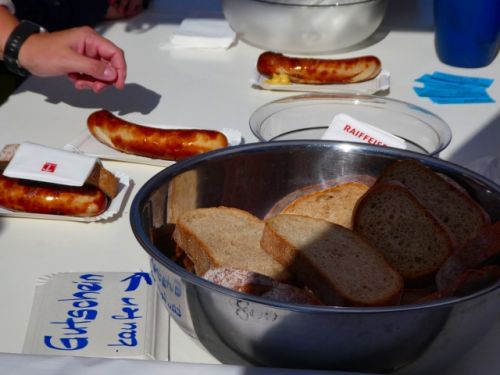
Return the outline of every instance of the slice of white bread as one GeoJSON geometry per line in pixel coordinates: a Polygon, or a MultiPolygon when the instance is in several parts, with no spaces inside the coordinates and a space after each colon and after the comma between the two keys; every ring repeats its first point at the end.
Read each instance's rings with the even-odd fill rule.
{"type": "Polygon", "coordinates": [[[287,214],[294,214],[320,218],[343,226],[347,228],[352,228],[352,215],[355,205],[358,200],[369,188],[369,186],[358,182],[348,182],[315,192],[301,196],[292,202],[284,209],[282,213],[287,214]]]}
{"type": "Polygon", "coordinates": [[[327,305],[348,306],[376,306],[397,304],[401,295],[403,286],[403,278],[388,264],[383,255],[351,230],[325,220],[298,215],[291,215],[281,214],[266,220],[265,227],[261,242],[262,247],[284,266],[288,268],[321,300],[327,305]]]}
{"type": "Polygon", "coordinates": [[[194,264],[194,268],[197,275],[204,275],[210,268],[229,267],[257,272],[279,281],[288,280],[291,274],[260,247],[260,241],[265,223],[248,212],[234,208],[219,206],[221,207],[199,208],[185,212],[178,219],[172,237],[179,247],[184,250],[194,264]]]}
{"type": "Polygon", "coordinates": [[[389,262],[401,273],[406,280],[412,280],[423,279],[433,275],[451,254],[454,244],[451,235],[446,227],[442,225],[440,221],[432,215],[406,187],[397,183],[386,183],[380,182],[375,185],[359,200],[354,212],[353,229],[384,254],[389,262]]]}
{"type": "Polygon", "coordinates": [[[425,206],[446,226],[447,226],[455,238],[457,246],[462,246],[470,239],[474,237],[486,226],[490,224],[490,220],[485,210],[463,190],[458,188],[453,184],[416,160],[402,160],[394,163],[385,170],[376,182],[396,181],[401,183],[407,187],[420,201],[425,206]]]}
{"type": "Polygon", "coordinates": [[[377,178],[373,176],[364,174],[365,175],[345,175],[334,178],[324,180],[317,184],[307,185],[295,190],[291,191],[276,202],[273,205],[265,215],[264,220],[277,215],[283,212],[283,210],[293,202],[304,196],[340,185],[351,183],[356,183],[370,187],[374,184],[377,178]]]}

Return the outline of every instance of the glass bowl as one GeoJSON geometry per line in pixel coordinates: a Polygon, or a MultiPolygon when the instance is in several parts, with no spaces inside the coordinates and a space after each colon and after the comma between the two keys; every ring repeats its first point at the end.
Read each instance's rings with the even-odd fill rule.
{"type": "Polygon", "coordinates": [[[261,141],[290,140],[319,140],[322,136],[332,121],[335,115],[343,113],[406,140],[407,150],[435,156],[447,147],[452,137],[451,129],[440,117],[421,107],[405,102],[378,96],[350,94],[308,94],[289,97],[271,102],[260,107],[250,116],[250,127],[254,135],[261,141]]]}
{"type": "Polygon", "coordinates": [[[382,22],[386,11],[387,0],[221,0],[222,9],[226,19],[241,40],[249,44],[261,48],[281,52],[303,54],[318,54],[329,53],[358,44],[372,35],[382,22]]]}

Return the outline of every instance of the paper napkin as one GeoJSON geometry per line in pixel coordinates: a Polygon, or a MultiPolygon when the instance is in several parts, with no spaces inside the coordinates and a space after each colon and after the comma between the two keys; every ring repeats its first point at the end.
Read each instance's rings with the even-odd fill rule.
{"type": "Polygon", "coordinates": [[[199,18],[188,18],[183,20],[179,27],[174,33],[170,40],[170,43],[164,44],[159,47],[162,49],[174,48],[177,49],[227,49],[233,44],[236,38],[236,33],[230,27],[226,20],[219,19],[199,18]]]}

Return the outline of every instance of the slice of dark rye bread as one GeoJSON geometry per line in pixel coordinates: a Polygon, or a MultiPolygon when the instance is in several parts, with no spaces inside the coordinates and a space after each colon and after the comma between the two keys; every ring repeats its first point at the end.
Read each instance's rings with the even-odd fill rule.
{"type": "Polygon", "coordinates": [[[326,304],[341,306],[377,306],[398,304],[403,289],[403,279],[389,264],[381,253],[376,250],[353,231],[325,220],[298,215],[281,214],[265,220],[265,226],[261,242],[261,246],[285,267],[290,269],[308,288],[326,304]]]}
{"type": "Polygon", "coordinates": [[[353,229],[384,254],[391,265],[400,272],[406,280],[419,280],[430,277],[437,271],[450,255],[454,247],[454,242],[447,228],[427,210],[411,192],[401,184],[380,182],[375,185],[359,200],[354,212],[353,223],[353,229]]]}
{"type": "Polygon", "coordinates": [[[444,178],[419,162],[415,160],[402,160],[394,163],[383,171],[377,182],[397,181],[406,186],[420,201],[425,206],[446,226],[447,226],[455,238],[457,246],[462,246],[470,239],[474,237],[486,226],[490,223],[490,218],[483,208],[464,191],[448,181],[444,178]]]}
{"type": "Polygon", "coordinates": [[[221,207],[199,208],[187,211],[178,218],[173,234],[173,239],[180,248],[184,250],[193,263],[196,274],[201,276],[207,272],[210,268],[227,267],[253,271],[270,277],[279,281],[288,281],[291,275],[281,264],[276,261],[265,251],[260,247],[260,240],[264,227],[264,222],[248,212],[234,208],[219,206],[221,207]]]}
{"type": "Polygon", "coordinates": [[[498,263],[500,260],[500,221],[486,227],[472,239],[468,241],[465,245],[455,251],[445,262],[436,275],[436,284],[439,290],[444,290],[448,289],[453,285],[469,270],[493,263],[498,263]]]}

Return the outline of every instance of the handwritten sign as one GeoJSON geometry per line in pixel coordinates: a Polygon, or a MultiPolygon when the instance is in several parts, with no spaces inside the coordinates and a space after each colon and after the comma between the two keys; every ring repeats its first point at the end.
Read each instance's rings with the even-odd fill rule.
{"type": "Polygon", "coordinates": [[[192,336],[197,337],[192,323],[192,319],[187,304],[187,297],[185,288],[179,276],[170,271],[160,263],[151,258],[151,274],[157,286],[159,298],[170,314],[180,326],[192,336]]]}
{"type": "Polygon", "coordinates": [[[155,358],[155,333],[160,334],[164,337],[168,337],[168,332],[159,333],[154,330],[156,313],[156,296],[150,274],[143,272],[128,273],[124,272],[90,272],[86,273],[61,273],[49,278],[44,284],[37,287],[29,325],[23,352],[27,354],[65,355],[94,357],[155,358]]]}

